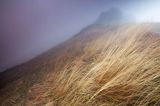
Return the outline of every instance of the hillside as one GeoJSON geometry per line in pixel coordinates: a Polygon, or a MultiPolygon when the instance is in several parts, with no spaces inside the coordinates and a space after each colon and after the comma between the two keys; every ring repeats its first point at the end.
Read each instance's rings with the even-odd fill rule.
{"type": "Polygon", "coordinates": [[[160,104],[160,38],[158,34],[154,32],[151,28],[146,25],[124,25],[119,27],[113,26],[98,26],[94,25],[86,28],[69,40],[28,62],[6,71],[0,74],[0,106],[159,106],[160,104]]]}

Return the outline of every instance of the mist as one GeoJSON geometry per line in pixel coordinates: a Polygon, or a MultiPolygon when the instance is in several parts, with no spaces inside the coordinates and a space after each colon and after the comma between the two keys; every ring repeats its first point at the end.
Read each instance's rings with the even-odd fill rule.
{"type": "Polygon", "coordinates": [[[0,71],[3,71],[16,65],[20,64],[29,60],[55,46],[72,37],[73,36],[85,27],[95,22],[101,13],[106,11],[113,7],[119,9],[125,13],[132,17],[138,22],[160,22],[160,14],[158,13],[160,10],[160,6],[159,8],[160,2],[157,0],[135,0],[133,1],[125,0],[70,0],[0,0],[0,26],[1,30],[0,31],[0,71]]]}

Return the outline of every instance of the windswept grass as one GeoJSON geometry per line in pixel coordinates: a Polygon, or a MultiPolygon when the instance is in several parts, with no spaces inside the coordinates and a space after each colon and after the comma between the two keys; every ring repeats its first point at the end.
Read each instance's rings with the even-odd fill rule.
{"type": "Polygon", "coordinates": [[[145,25],[129,25],[119,28],[103,29],[103,31],[98,32],[99,30],[92,29],[81,33],[79,33],[83,35],[76,36],[72,39],[65,44],[67,45],[60,49],[53,57],[50,53],[50,58],[46,59],[47,60],[43,68],[43,79],[37,72],[35,76],[31,75],[27,75],[30,77],[23,78],[26,83],[24,83],[20,78],[19,82],[19,86],[17,82],[13,83],[9,86],[3,89],[5,91],[8,89],[9,93],[4,93],[0,98],[0,105],[5,106],[73,106],[160,106],[160,39],[157,35],[152,32],[151,28],[145,25]],[[9,91],[12,85],[17,88],[17,90],[9,91]],[[34,82],[30,79],[34,79],[39,80],[34,82]]]}
{"type": "Polygon", "coordinates": [[[47,93],[49,97],[49,102],[47,106],[101,106],[160,106],[160,40],[155,38],[150,32],[149,28],[142,25],[143,26],[136,26],[124,27],[119,29],[115,31],[108,32],[103,35],[99,35],[99,37],[91,42],[87,43],[86,47],[84,49],[84,54],[79,57],[70,63],[63,67],[62,71],[57,71],[51,75],[52,85],[47,93]],[[81,62],[82,61],[88,57],[93,57],[87,65],[85,62],[81,62]],[[75,65],[68,66],[73,63],[75,65]],[[75,64],[80,61],[81,63],[75,64]]]}

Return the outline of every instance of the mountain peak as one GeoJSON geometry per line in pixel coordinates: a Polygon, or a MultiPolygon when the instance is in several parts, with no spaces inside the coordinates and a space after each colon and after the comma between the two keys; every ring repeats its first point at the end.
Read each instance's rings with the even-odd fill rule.
{"type": "Polygon", "coordinates": [[[129,15],[122,12],[120,9],[116,8],[112,7],[114,8],[111,8],[107,11],[101,13],[96,22],[96,24],[108,25],[109,23],[109,25],[112,24],[119,24],[131,22],[131,19],[129,15]]]}

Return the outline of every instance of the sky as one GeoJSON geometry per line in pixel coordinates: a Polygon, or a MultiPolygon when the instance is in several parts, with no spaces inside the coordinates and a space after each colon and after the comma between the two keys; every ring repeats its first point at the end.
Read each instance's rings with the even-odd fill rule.
{"type": "Polygon", "coordinates": [[[137,22],[160,22],[160,0],[0,0],[0,71],[4,71],[4,70],[9,68],[27,61],[44,52],[51,48],[72,37],[82,29],[88,25],[92,24],[102,12],[106,11],[113,7],[117,8],[128,14],[133,17],[134,17],[137,22]]]}

